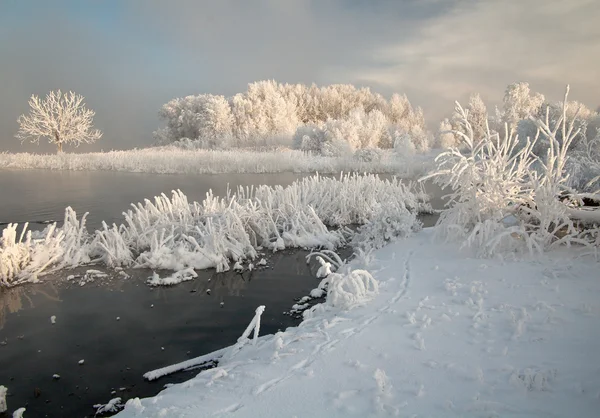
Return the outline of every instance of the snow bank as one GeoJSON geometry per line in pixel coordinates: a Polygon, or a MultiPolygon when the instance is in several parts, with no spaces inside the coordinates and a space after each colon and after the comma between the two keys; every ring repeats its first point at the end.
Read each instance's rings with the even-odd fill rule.
{"type": "Polygon", "coordinates": [[[0,168],[67,170],[101,170],[131,172],[169,174],[243,173],[316,172],[333,174],[353,171],[360,172],[389,173],[406,177],[420,175],[427,171],[433,160],[432,154],[421,154],[408,158],[397,154],[392,150],[386,150],[377,161],[363,161],[350,157],[325,157],[286,148],[269,151],[260,151],[249,149],[223,150],[182,150],[175,147],[162,147],[117,151],[90,153],[66,153],[45,155],[28,153],[0,153],[0,168]]]}
{"type": "MultiPolygon", "coordinates": [[[[0,285],[13,285],[27,281],[34,282],[40,275],[66,267],[72,267],[91,262],[102,262],[110,267],[128,266],[188,272],[192,269],[216,268],[218,272],[229,270],[231,261],[236,262],[257,257],[257,247],[277,251],[292,247],[333,249],[345,243],[349,233],[342,227],[352,224],[365,224],[391,215],[387,207],[393,208],[395,222],[402,231],[418,230],[416,213],[431,210],[425,194],[412,185],[407,185],[396,179],[383,181],[376,175],[346,174],[338,178],[324,177],[317,175],[297,181],[287,187],[258,186],[238,189],[220,199],[209,192],[203,202],[189,202],[181,191],[173,191],[171,199],[164,194],[134,205],[124,214],[125,222],[119,226],[102,223],[102,228],[91,234],[85,228],[85,214],[80,222],[72,208],[67,208],[63,226],[51,225],[41,232],[28,232],[26,224],[18,237],[16,224],[11,224],[4,230],[0,246],[0,285]],[[339,228],[334,231],[326,226],[339,228]]],[[[149,284],[172,283],[185,278],[181,275],[167,280],[155,279],[149,284]]]]}
{"type": "MultiPolygon", "coordinates": [[[[294,416],[326,417],[407,416],[458,417],[472,416],[596,417],[600,398],[600,377],[597,365],[600,337],[596,331],[600,313],[600,283],[597,279],[597,262],[591,257],[583,257],[573,248],[563,248],[530,261],[509,262],[468,258],[453,245],[432,242],[432,230],[425,230],[406,240],[400,240],[374,252],[378,293],[368,302],[349,310],[326,303],[315,306],[300,325],[272,335],[260,337],[255,345],[246,344],[233,359],[221,358],[217,368],[203,371],[189,381],[168,387],[155,397],[132,402],[118,417],[204,416],[269,417],[294,416]]],[[[353,270],[364,268],[355,261],[348,266],[353,270]]]]}

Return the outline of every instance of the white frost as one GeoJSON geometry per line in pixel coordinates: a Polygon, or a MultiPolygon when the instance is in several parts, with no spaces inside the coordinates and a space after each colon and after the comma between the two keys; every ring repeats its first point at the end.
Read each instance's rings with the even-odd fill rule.
{"type": "Polygon", "coordinates": [[[96,408],[96,415],[107,413],[115,413],[124,407],[123,406],[120,397],[116,397],[112,399],[106,404],[98,404],[94,405],[94,408],[96,408]]]}
{"type": "MultiPolygon", "coordinates": [[[[66,267],[73,267],[95,260],[113,268],[124,266],[155,269],[166,269],[178,272],[199,269],[215,268],[219,272],[228,271],[232,260],[236,270],[243,268],[242,261],[256,259],[258,247],[277,251],[290,248],[323,248],[322,253],[346,243],[347,231],[328,227],[341,227],[352,224],[365,224],[381,217],[382,207],[388,207],[401,214],[394,221],[400,229],[413,229],[417,223],[414,214],[431,209],[422,193],[396,179],[384,180],[375,175],[350,174],[337,178],[314,176],[301,179],[286,187],[259,186],[251,189],[241,188],[221,199],[210,192],[202,202],[190,202],[180,190],[174,190],[170,198],[163,194],[136,204],[124,214],[125,222],[120,226],[102,223],[102,228],[90,234],[85,226],[87,213],[80,220],[70,207],[66,209],[62,228],[53,223],[42,232],[28,231],[26,223],[19,233],[17,224],[10,224],[2,232],[0,243],[0,285],[6,286],[37,281],[39,276],[66,267]]],[[[98,278],[108,277],[107,273],[90,268],[83,277],[69,275],[70,280],[78,279],[82,286],[98,278]]]]}
{"type": "Polygon", "coordinates": [[[181,270],[174,273],[170,276],[161,278],[155,271],[150,279],[146,282],[150,286],[168,286],[178,284],[182,282],[193,280],[195,278],[199,275],[191,268],[186,268],[188,269],[181,270]]]}
{"type": "Polygon", "coordinates": [[[128,406],[118,417],[208,416],[233,414],[241,418],[291,416],[337,417],[354,416],[498,416],[525,415],[535,417],[562,416],[597,417],[600,378],[595,367],[600,336],[595,331],[600,315],[600,283],[597,279],[598,264],[592,256],[575,257],[579,250],[574,248],[552,253],[552,257],[520,261],[486,260],[484,269],[481,261],[462,252],[453,244],[432,243],[432,231],[428,228],[409,239],[397,241],[376,251],[377,269],[369,276],[359,273],[364,265],[355,259],[326,278],[334,290],[325,301],[308,309],[301,324],[272,335],[262,336],[250,345],[252,330],[245,330],[244,347],[229,347],[188,362],[148,374],[153,377],[216,360],[219,367],[203,371],[189,381],[169,387],[155,397],[141,400],[143,414],[128,406]],[[520,320],[527,321],[518,338],[512,338],[520,320]]]}
{"type": "Polygon", "coordinates": [[[7,404],[6,400],[7,388],[4,386],[0,385],[0,413],[7,411],[7,404]]]}
{"type": "Polygon", "coordinates": [[[23,418],[24,414],[26,410],[26,408],[22,407],[13,412],[13,418],[23,418]]]}

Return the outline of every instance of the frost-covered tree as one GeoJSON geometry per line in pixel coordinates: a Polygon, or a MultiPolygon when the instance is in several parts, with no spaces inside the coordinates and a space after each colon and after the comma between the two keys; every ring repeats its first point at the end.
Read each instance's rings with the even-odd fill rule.
{"type": "Polygon", "coordinates": [[[185,96],[187,97],[174,99],[163,105],[159,112],[159,116],[164,119],[167,123],[166,129],[157,131],[154,135],[160,134],[171,141],[175,141],[186,138],[194,140],[199,137],[199,128],[200,116],[202,113],[202,107],[203,100],[201,96],[185,96]]]}
{"type": "Polygon", "coordinates": [[[325,155],[342,155],[354,152],[358,150],[372,148],[391,148],[393,143],[389,122],[384,114],[376,109],[368,113],[363,108],[356,108],[347,117],[339,119],[330,119],[321,124],[312,124],[299,127],[294,137],[294,145],[302,150],[315,152],[325,155]]]}
{"type": "Polygon", "coordinates": [[[161,144],[186,139],[203,142],[205,146],[210,148],[221,147],[232,135],[233,118],[230,105],[225,97],[208,94],[196,95],[171,100],[161,108],[159,115],[168,122],[166,128],[155,132],[156,141],[161,144]]]}
{"type": "Polygon", "coordinates": [[[406,95],[393,94],[390,99],[387,114],[389,118],[391,123],[399,125],[404,120],[412,118],[413,109],[406,95]]]}
{"type": "Polygon", "coordinates": [[[437,134],[436,143],[437,147],[445,149],[458,146],[459,141],[453,131],[453,127],[448,117],[440,122],[440,126],[437,134]]]}
{"type": "Polygon", "coordinates": [[[40,138],[47,138],[49,142],[57,145],[57,152],[62,152],[63,144],[73,144],[78,147],[81,143],[92,143],[100,138],[103,134],[98,130],[92,129],[95,112],[86,108],[83,102],[84,97],[73,92],[63,93],[59,90],[49,92],[44,100],[33,94],[29,101],[30,111],[29,115],[21,115],[18,120],[20,127],[16,137],[22,142],[28,139],[35,143],[39,143],[40,138]]]}
{"type": "Polygon", "coordinates": [[[510,131],[516,131],[519,120],[529,119],[532,116],[538,116],[545,99],[543,95],[538,93],[532,93],[528,83],[524,82],[520,82],[509,85],[506,90],[503,100],[503,108],[500,114],[499,129],[506,123],[510,131]]]}
{"type": "Polygon", "coordinates": [[[202,106],[202,111],[199,123],[199,135],[201,139],[209,143],[214,144],[211,148],[217,147],[231,137],[232,133],[232,128],[233,118],[230,105],[224,96],[208,95],[204,95],[204,102],[202,106]]]}
{"type": "Polygon", "coordinates": [[[235,137],[246,143],[256,144],[258,140],[276,136],[292,136],[299,123],[296,108],[295,100],[288,96],[288,100],[281,94],[279,86],[273,81],[263,81],[249,84],[246,94],[237,94],[232,100],[232,111],[234,119],[233,133],[235,137]]]}
{"type": "Polygon", "coordinates": [[[272,80],[249,83],[247,91],[226,99],[221,96],[203,95],[174,99],[162,107],[160,115],[166,122],[166,127],[155,132],[156,141],[161,144],[188,139],[194,141],[202,140],[207,146],[212,146],[211,138],[231,135],[232,145],[241,146],[268,145],[273,143],[288,144],[293,140],[294,145],[302,149],[324,148],[320,146],[329,142],[328,150],[332,142],[324,138],[335,138],[336,148],[344,142],[343,151],[372,147],[391,148],[395,131],[408,134],[418,150],[425,150],[429,148],[430,137],[426,130],[422,109],[412,107],[406,96],[394,95],[389,102],[379,94],[371,92],[368,88],[358,88],[349,84],[340,84],[324,86],[278,83],[272,80]],[[315,133],[326,124],[327,128],[323,132],[315,133]],[[302,144],[306,134],[310,139],[302,144]]]}
{"type": "MultiPolygon", "coordinates": [[[[469,99],[467,106],[463,109],[461,106],[460,111],[464,111],[469,123],[469,128],[472,129],[475,140],[478,141],[486,135],[488,126],[488,118],[487,107],[479,95],[480,94],[472,94],[469,99]]],[[[459,113],[458,108],[456,108],[452,117],[452,129],[466,135],[468,134],[464,123],[462,123],[463,114],[459,113]]]]}
{"type": "Polygon", "coordinates": [[[479,95],[480,94],[475,94],[470,97],[468,104],[468,118],[474,132],[475,137],[482,137],[486,135],[487,131],[488,121],[488,117],[487,108],[485,104],[479,95]]]}

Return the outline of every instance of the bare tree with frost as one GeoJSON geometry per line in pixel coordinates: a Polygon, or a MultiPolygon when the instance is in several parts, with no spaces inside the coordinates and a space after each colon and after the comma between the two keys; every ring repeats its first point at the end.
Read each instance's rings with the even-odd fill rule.
{"type": "Polygon", "coordinates": [[[18,120],[20,127],[16,137],[22,141],[29,140],[35,143],[39,143],[40,138],[47,138],[49,142],[57,145],[57,152],[62,152],[63,144],[73,144],[78,146],[82,143],[92,143],[103,136],[100,131],[92,128],[94,111],[86,108],[83,102],[84,97],[73,92],[63,93],[59,90],[49,92],[45,99],[40,99],[37,95],[32,95],[29,101],[30,109],[30,115],[21,115],[18,120]]]}

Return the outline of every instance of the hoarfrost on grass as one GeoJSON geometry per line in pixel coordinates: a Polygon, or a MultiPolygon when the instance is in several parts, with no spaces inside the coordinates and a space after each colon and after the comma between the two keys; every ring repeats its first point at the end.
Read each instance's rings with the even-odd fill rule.
{"type": "Polygon", "coordinates": [[[340,172],[362,172],[387,173],[407,177],[422,175],[430,168],[432,157],[430,153],[407,157],[397,155],[393,150],[385,150],[377,161],[363,161],[348,157],[330,157],[314,155],[302,151],[283,148],[270,151],[260,151],[248,149],[236,150],[184,150],[171,146],[151,148],[91,153],[65,153],[44,155],[29,153],[0,153],[0,168],[29,169],[109,171],[168,174],[264,173],[294,172],[299,173],[321,173],[336,174],[340,172]]]}
{"type": "MultiPolygon", "coordinates": [[[[173,191],[171,199],[164,194],[133,205],[124,215],[125,223],[109,227],[104,222],[101,229],[89,234],[85,226],[86,213],[80,221],[70,207],[66,209],[63,227],[51,224],[42,232],[28,231],[26,223],[18,235],[17,224],[11,224],[4,230],[0,246],[0,284],[6,286],[37,281],[40,276],[65,267],[72,267],[92,262],[102,262],[109,267],[139,267],[187,272],[184,276],[171,277],[170,282],[189,278],[191,269],[215,268],[218,272],[230,270],[230,260],[238,269],[245,260],[253,260],[258,256],[257,249],[262,248],[275,252],[287,248],[318,248],[331,250],[345,243],[350,233],[344,227],[351,224],[382,223],[382,217],[393,224],[387,238],[401,236],[418,228],[415,213],[431,211],[426,195],[413,184],[404,184],[399,179],[384,180],[375,175],[343,174],[338,178],[317,175],[299,180],[287,187],[275,186],[241,187],[220,199],[209,192],[201,203],[195,202],[190,203],[181,191],[173,191]]],[[[89,269],[80,281],[82,285],[107,273],[89,269]]]]}

